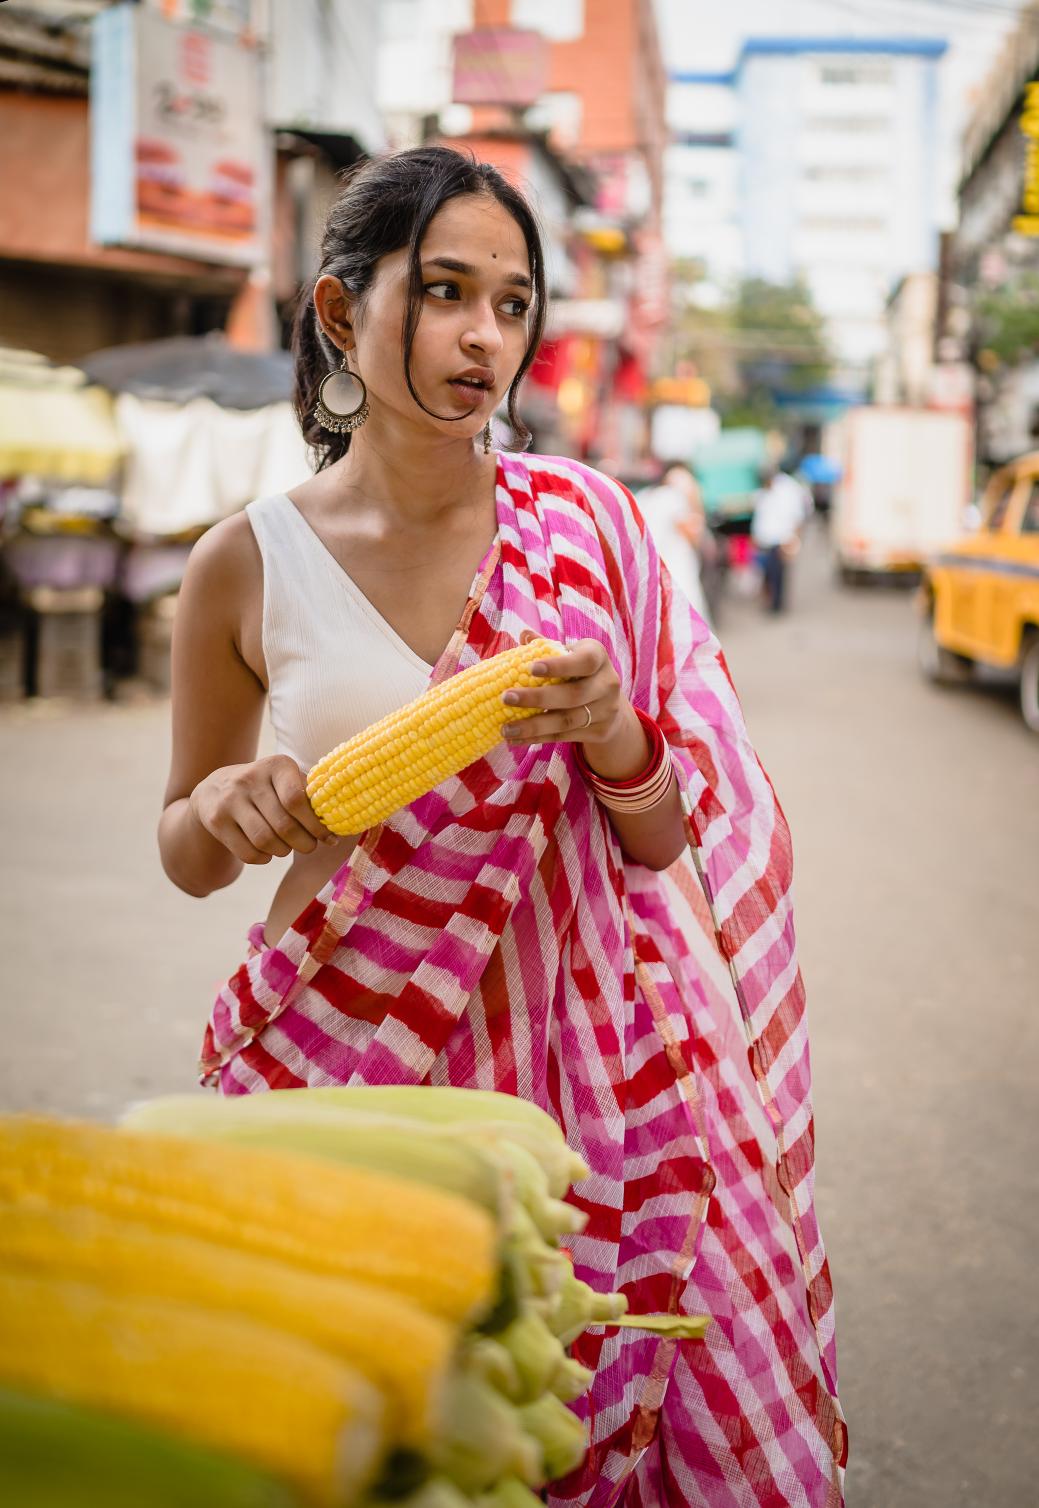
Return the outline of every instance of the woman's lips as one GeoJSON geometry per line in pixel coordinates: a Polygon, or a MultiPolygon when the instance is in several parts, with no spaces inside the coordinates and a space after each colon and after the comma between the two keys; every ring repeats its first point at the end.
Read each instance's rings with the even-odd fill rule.
{"type": "Polygon", "coordinates": [[[479,386],[456,380],[448,380],[448,387],[463,400],[469,408],[474,408],[480,405],[488,394],[490,390],[479,386]]]}

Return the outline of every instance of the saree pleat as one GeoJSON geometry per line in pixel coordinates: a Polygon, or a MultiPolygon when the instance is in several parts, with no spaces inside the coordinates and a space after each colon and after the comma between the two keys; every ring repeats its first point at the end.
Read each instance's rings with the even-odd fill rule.
{"type": "Polygon", "coordinates": [[[274,947],[256,949],[219,993],[205,1038],[202,1075],[230,1094],[307,1084],[412,1082],[494,1088],[529,1098],[555,1117],[592,1172],[571,1197],[589,1215],[587,1230],[570,1244],[579,1274],[599,1288],[623,1288],[634,1308],[707,1312],[715,1319],[704,1342],[677,1345],[626,1332],[586,1334],[576,1348],[597,1379],[577,1408],[590,1418],[592,1447],[584,1468],[549,1493],[554,1506],[683,1508],[687,1505],[840,1508],[847,1438],[837,1398],[832,1288],[813,1206],[813,1127],[803,989],[794,946],[790,834],[772,788],[751,747],[723,656],[702,620],[673,590],[629,493],[605,476],[565,458],[507,456],[498,462],[498,537],[432,682],[517,643],[525,628],[563,642],[595,637],[607,648],[630,700],[658,721],[669,743],[687,819],[688,851],[663,875],[625,860],[605,813],[588,793],[568,744],[498,749],[364,837],[348,862],[274,947]]]}

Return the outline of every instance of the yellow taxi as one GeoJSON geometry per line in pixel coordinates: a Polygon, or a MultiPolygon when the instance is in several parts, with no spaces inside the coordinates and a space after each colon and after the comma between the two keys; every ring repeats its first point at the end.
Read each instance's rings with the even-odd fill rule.
{"type": "Polygon", "coordinates": [[[980,502],[980,528],[928,563],[921,592],[923,612],[919,657],[923,671],[937,682],[964,681],[978,665],[1018,680],[1022,714],[1029,729],[1039,733],[1039,454],[1036,450],[1003,467],[992,476],[980,502]]]}

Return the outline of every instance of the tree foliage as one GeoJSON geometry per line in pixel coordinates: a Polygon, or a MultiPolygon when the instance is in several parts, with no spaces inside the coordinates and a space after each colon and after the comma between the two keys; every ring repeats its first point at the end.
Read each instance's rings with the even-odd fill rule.
{"type": "Polygon", "coordinates": [[[991,352],[1003,363],[1013,365],[1025,358],[1034,358],[1039,352],[1039,272],[1022,272],[1018,277],[1000,287],[989,289],[979,296],[976,306],[977,323],[976,332],[978,347],[991,352]]]}
{"type": "Polygon", "coordinates": [[[736,286],[726,300],[713,308],[703,308],[696,300],[696,268],[678,266],[675,279],[688,290],[686,304],[677,321],[675,357],[695,362],[712,387],[717,405],[727,423],[745,423],[769,427],[779,420],[777,396],[801,392],[826,380],[832,368],[823,317],[815,307],[808,288],[801,282],[781,286],[758,278],[745,279],[736,286]]]}

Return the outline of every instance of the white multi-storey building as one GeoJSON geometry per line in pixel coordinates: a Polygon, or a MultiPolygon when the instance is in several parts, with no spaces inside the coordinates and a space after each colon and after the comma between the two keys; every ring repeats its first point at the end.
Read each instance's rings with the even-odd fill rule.
{"type": "Polygon", "coordinates": [[[676,75],[671,89],[668,230],[672,255],[702,257],[712,277],[757,276],[780,284],[803,278],[827,323],[834,353],[847,374],[863,376],[885,344],[884,308],[893,288],[904,276],[936,266],[941,186],[937,68],[947,46],[943,40],[785,37],[747,39],[731,75],[676,75]],[[711,140],[718,106],[701,107],[699,132],[688,124],[709,84],[719,96],[727,83],[732,95],[732,127],[728,152],[721,134],[711,140]]]}
{"type": "Polygon", "coordinates": [[[737,76],[741,214],[745,272],[782,283],[801,276],[827,320],[836,355],[848,366],[861,369],[880,353],[885,343],[884,308],[894,284],[904,276],[936,265],[939,215],[938,60],[947,49],[943,40],[752,39],[744,45],[737,76]]]}
{"type": "Polygon", "coordinates": [[[700,265],[708,292],[720,291],[718,280],[727,281],[737,274],[743,262],[738,193],[739,175],[734,143],[736,103],[733,73],[683,74],[671,80],[668,99],[669,144],[665,156],[664,232],[672,257],[700,265]]]}

